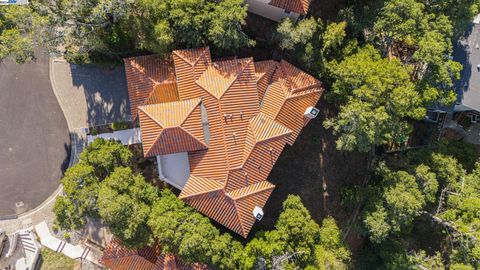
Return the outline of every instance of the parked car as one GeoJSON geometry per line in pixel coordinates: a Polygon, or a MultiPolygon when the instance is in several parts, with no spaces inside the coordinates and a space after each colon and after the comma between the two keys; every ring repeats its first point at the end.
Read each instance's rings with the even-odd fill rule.
{"type": "Polygon", "coordinates": [[[7,236],[5,231],[6,230],[0,229],[0,258],[3,251],[3,248],[7,239],[7,236]]]}

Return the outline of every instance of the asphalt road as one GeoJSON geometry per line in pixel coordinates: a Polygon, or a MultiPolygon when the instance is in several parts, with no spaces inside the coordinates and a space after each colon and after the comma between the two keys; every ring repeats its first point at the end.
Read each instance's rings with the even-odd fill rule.
{"type": "Polygon", "coordinates": [[[37,54],[37,62],[20,65],[10,62],[0,63],[0,216],[22,213],[38,206],[53,193],[59,185],[59,181],[68,163],[69,148],[70,142],[68,129],[64,115],[51,88],[48,69],[48,55],[37,54]]]}

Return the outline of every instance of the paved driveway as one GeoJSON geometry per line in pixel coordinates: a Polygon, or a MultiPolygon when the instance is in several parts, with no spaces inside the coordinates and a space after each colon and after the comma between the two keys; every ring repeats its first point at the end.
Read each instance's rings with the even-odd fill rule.
{"type": "Polygon", "coordinates": [[[0,216],[24,212],[36,207],[49,197],[58,186],[63,170],[68,165],[69,131],[63,113],[58,104],[50,85],[48,67],[48,56],[38,55],[39,59],[34,63],[19,65],[8,62],[0,64],[0,216]],[[23,202],[24,206],[16,207],[16,202],[23,202]]]}
{"type": "Polygon", "coordinates": [[[92,65],[86,65],[82,66],[67,63],[63,58],[55,58],[51,64],[52,78],[56,91],[58,97],[63,107],[66,111],[66,116],[71,129],[73,130],[84,127],[108,124],[117,121],[125,121],[130,120],[129,110],[128,95],[124,67],[120,66],[113,68],[103,68],[92,65]]]}

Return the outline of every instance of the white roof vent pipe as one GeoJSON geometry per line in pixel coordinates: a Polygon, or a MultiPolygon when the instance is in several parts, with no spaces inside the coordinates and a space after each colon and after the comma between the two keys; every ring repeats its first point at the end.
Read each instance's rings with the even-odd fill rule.
{"type": "Polygon", "coordinates": [[[320,111],[318,111],[320,110],[314,107],[308,107],[304,113],[304,116],[310,119],[313,119],[317,117],[320,111]]]}
{"type": "Polygon", "coordinates": [[[264,214],[263,209],[261,207],[255,206],[255,208],[253,210],[253,215],[256,219],[260,221],[263,218],[264,214]]]}

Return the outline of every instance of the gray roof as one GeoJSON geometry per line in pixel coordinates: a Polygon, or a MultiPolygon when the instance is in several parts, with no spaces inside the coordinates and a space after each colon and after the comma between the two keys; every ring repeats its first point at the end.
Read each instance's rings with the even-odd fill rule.
{"type": "Polygon", "coordinates": [[[460,104],[480,112],[480,24],[471,24],[471,25],[464,35],[464,37],[456,44],[454,44],[454,50],[453,54],[454,60],[460,62],[463,66],[463,68],[460,81],[456,84],[457,100],[457,104],[460,104]]]}

